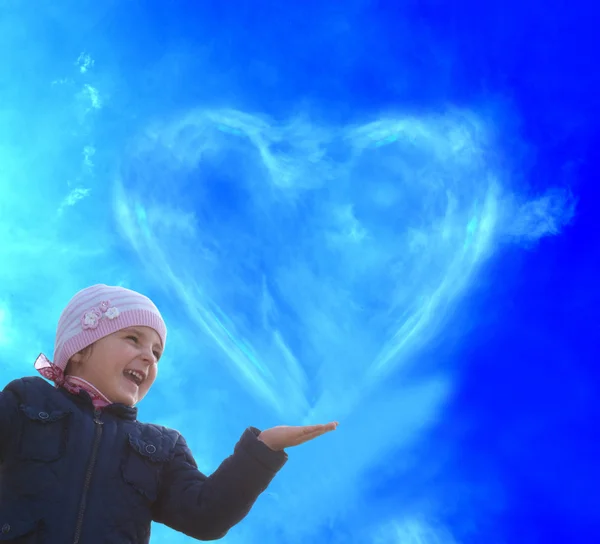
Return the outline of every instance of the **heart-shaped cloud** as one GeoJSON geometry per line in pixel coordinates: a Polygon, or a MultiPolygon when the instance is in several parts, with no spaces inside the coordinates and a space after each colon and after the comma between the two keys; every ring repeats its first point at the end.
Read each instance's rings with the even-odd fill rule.
{"type": "Polygon", "coordinates": [[[126,157],[116,194],[116,214],[124,233],[158,278],[174,290],[194,322],[222,350],[234,376],[282,417],[295,418],[334,413],[341,418],[382,378],[411,367],[418,349],[433,338],[482,265],[502,240],[534,240],[557,231],[574,213],[568,197],[555,191],[528,202],[506,192],[491,131],[475,114],[463,111],[421,117],[399,116],[350,127],[318,126],[300,117],[282,125],[233,110],[193,111],[177,119],[150,127],[126,157]]]}

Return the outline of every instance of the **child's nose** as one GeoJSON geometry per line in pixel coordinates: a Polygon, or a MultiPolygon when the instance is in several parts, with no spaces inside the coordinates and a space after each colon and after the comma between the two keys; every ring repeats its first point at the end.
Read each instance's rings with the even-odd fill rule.
{"type": "Polygon", "coordinates": [[[144,347],[143,350],[143,355],[144,359],[148,361],[151,365],[152,364],[156,361],[156,358],[153,352],[152,347],[144,347]]]}

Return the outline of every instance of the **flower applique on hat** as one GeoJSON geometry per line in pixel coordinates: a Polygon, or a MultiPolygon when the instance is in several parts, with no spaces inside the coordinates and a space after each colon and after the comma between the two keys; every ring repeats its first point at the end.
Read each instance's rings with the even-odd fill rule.
{"type": "Polygon", "coordinates": [[[117,318],[120,314],[119,308],[113,307],[108,308],[108,309],[105,314],[107,318],[112,319],[110,320],[117,318]]]}
{"type": "Polygon", "coordinates": [[[81,319],[82,327],[85,330],[96,329],[104,316],[109,319],[112,320],[116,318],[120,315],[119,309],[111,305],[110,301],[106,300],[101,302],[98,306],[85,311],[81,319]]]}

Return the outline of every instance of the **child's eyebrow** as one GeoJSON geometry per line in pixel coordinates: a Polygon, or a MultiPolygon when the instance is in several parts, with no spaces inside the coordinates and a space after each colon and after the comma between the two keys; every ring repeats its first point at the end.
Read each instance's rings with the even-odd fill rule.
{"type": "MultiPolygon", "coordinates": [[[[135,327],[130,327],[127,329],[125,329],[126,331],[133,332],[145,339],[147,338],[147,335],[141,330],[135,327]]],[[[155,346],[159,348],[162,352],[162,347],[160,343],[155,343],[155,346]]]]}

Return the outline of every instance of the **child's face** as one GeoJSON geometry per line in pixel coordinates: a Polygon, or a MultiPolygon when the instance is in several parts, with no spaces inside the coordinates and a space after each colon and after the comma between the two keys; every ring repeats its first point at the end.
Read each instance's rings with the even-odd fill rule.
{"type": "Polygon", "coordinates": [[[158,360],[162,354],[162,347],[160,337],[154,329],[142,326],[137,326],[121,330],[111,334],[95,342],[90,354],[78,353],[71,358],[70,374],[84,379],[93,385],[107,397],[112,403],[120,403],[131,406],[137,404],[147,393],[156,378],[158,360]],[[128,371],[137,370],[143,377],[141,383],[135,383],[128,371]]]}

